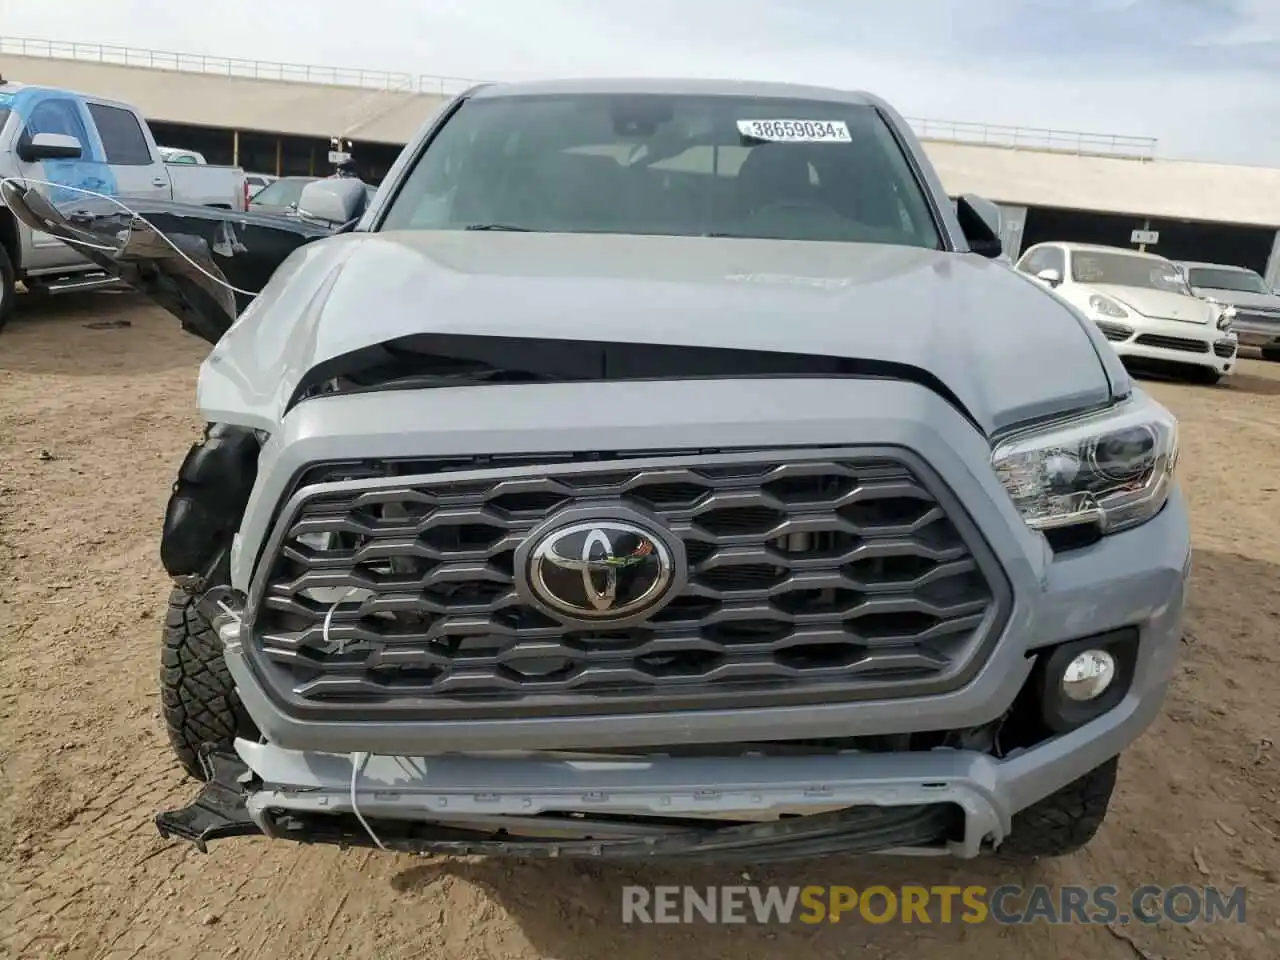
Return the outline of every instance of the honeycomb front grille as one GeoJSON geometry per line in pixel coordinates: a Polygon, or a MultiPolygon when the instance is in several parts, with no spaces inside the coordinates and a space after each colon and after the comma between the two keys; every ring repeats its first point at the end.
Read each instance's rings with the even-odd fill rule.
{"type": "Polygon", "coordinates": [[[963,683],[1000,627],[1005,610],[1003,575],[958,506],[903,458],[824,450],[805,455],[770,453],[600,461],[579,458],[531,467],[518,462],[468,471],[468,463],[339,465],[311,470],[286,512],[261,564],[250,614],[250,652],[273,693],[296,714],[507,716],[797,703],[939,691],[963,683]],[[676,536],[687,555],[689,579],[670,603],[643,622],[623,630],[571,628],[523,602],[515,590],[514,553],[533,528],[568,507],[612,505],[638,510],[676,536]]]}

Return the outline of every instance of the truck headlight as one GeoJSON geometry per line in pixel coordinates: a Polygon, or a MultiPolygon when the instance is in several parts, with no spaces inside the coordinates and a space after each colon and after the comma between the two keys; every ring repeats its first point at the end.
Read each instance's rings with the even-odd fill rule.
{"type": "Polygon", "coordinates": [[[1177,420],[1164,408],[1141,393],[1108,411],[1080,416],[1014,434],[998,442],[992,453],[992,467],[1030,528],[1044,530],[1084,523],[1097,523],[1104,534],[1139,525],[1157,514],[1169,496],[1178,453],[1177,420]]]}
{"type": "Polygon", "coordinates": [[[1225,332],[1230,330],[1237,312],[1234,306],[1228,305],[1221,310],[1217,319],[1216,325],[1219,330],[1225,332]]]}
{"type": "Polygon", "coordinates": [[[1113,300],[1107,297],[1095,294],[1089,298],[1089,307],[1101,316],[1117,319],[1125,319],[1130,315],[1126,310],[1113,300]]]}

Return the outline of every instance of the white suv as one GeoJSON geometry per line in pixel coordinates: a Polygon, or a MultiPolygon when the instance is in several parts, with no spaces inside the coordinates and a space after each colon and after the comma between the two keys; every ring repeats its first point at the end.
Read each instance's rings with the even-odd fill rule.
{"type": "Polygon", "coordinates": [[[1091,317],[1122,358],[1174,370],[1197,382],[1214,384],[1235,367],[1238,346],[1229,311],[1194,296],[1176,265],[1162,257],[1123,248],[1074,243],[1040,243],[1025,251],[1015,268],[1049,289],[1091,317]]]}

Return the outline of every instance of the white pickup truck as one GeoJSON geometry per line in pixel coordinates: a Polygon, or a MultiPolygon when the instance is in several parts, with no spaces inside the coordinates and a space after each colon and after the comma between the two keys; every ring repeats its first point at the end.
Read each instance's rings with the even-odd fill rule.
{"type": "MultiPolygon", "coordinates": [[[[41,188],[51,199],[64,201],[85,191],[131,199],[160,200],[243,211],[247,203],[245,172],[237,167],[165,163],[146,120],[130,105],[56,88],[25,85],[0,80],[0,179],[13,178],[52,184],[41,188]]],[[[16,305],[15,287],[20,280],[31,292],[52,293],[111,284],[114,280],[64,242],[29,229],[0,206],[0,328],[11,315],[16,305]]]]}

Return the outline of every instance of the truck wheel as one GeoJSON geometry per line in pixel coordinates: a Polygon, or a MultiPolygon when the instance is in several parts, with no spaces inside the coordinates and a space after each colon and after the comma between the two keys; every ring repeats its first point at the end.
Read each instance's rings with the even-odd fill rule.
{"type": "Polygon", "coordinates": [[[16,307],[16,272],[5,248],[0,244],[0,329],[3,329],[16,307]]]}
{"type": "Polygon", "coordinates": [[[1119,758],[1115,757],[1054,793],[1014,815],[1011,831],[998,849],[997,856],[1007,861],[1022,862],[1038,858],[1063,856],[1081,849],[1091,841],[1105,818],[1116,780],[1119,758]]]}
{"type": "Polygon", "coordinates": [[[1280,362],[1280,346],[1269,346],[1260,347],[1261,359],[1272,362],[1280,362]]]}
{"type": "Polygon", "coordinates": [[[181,589],[174,589],[170,595],[164,629],[161,662],[162,711],[171,746],[184,770],[195,779],[207,780],[200,758],[201,745],[210,744],[224,750],[232,750],[234,738],[258,739],[260,734],[241,703],[224,660],[220,643],[211,626],[196,608],[194,598],[181,589]]]}

